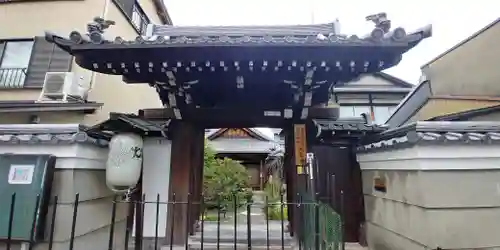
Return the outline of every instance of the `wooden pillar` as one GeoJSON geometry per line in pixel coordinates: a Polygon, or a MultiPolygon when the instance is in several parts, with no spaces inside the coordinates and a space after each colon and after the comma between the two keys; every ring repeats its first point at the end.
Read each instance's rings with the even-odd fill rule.
{"type": "MultiPolygon", "coordinates": [[[[296,173],[295,167],[293,161],[293,152],[294,148],[293,147],[294,140],[293,139],[293,132],[291,129],[287,129],[284,133],[285,133],[285,152],[283,166],[284,170],[284,174],[286,186],[286,195],[287,203],[292,204],[297,202],[295,185],[294,181],[294,177],[296,173]]],[[[289,226],[290,232],[293,236],[296,231],[296,218],[295,216],[296,206],[290,205],[287,210],[288,212],[289,226]]]]}
{"type": "Polygon", "coordinates": [[[200,207],[202,196],[203,183],[204,151],[204,130],[197,129],[195,132],[195,143],[192,144],[192,150],[193,164],[194,168],[192,182],[193,180],[192,186],[193,188],[191,192],[192,194],[192,209],[190,209],[191,215],[190,219],[191,219],[190,225],[194,225],[190,229],[190,234],[195,234],[195,225],[199,219],[201,210],[201,205],[200,207]]]}
{"type": "Polygon", "coordinates": [[[363,229],[365,225],[364,200],[363,190],[362,185],[362,175],[359,163],[358,164],[356,157],[355,148],[356,147],[352,146],[349,151],[350,155],[350,166],[352,179],[352,185],[353,189],[352,194],[349,194],[351,199],[352,205],[355,211],[353,225],[356,229],[358,234],[356,234],[357,238],[353,238],[356,242],[360,242],[362,245],[366,245],[366,237],[365,232],[363,229]]]}
{"type": "MultiPolygon", "coordinates": [[[[291,138],[290,138],[293,155],[292,160],[293,165],[292,181],[294,184],[294,188],[295,194],[299,197],[299,201],[307,202],[311,201],[303,201],[303,195],[307,193],[311,194],[310,191],[309,179],[307,174],[306,157],[307,152],[309,152],[309,148],[311,144],[310,141],[312,137],[307,128],[305,124],[294,124],[291,134],[291,138]]],[[[304,218],[309,215],[304,215],[302,209],[297,209],[294,213],[296,223],[296,233],[301,237],[305,237],[303,236],[311,232],[300,232],[304,228],[302,224],[306,220],[313,219],[315,218],[304,218]]]]}
{"type": "Polygon", "coordinates": [[[196,127],[192,124],[183,122],[178,122],[171,125],[172,139],[172,144],[171,167],[169,201],[171,204],[168,210],[167,235],[167,242],[177,246],[182,246],[186,245],[188,236],[191,230],[193,221],[190,210],[193,207],[188,205],[192,200],[193,185],[193,175],[196,169],[196,165],[195,154],[196,144],[201,144],[203,147],[203,128],[196,127]],[[201,131],[201,139],[200,136],[200,129],[201,131]]]}

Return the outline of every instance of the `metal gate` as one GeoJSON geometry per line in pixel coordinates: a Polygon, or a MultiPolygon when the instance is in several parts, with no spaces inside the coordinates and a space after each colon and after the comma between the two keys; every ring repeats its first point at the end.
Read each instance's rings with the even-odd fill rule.
{"type": "Polygon", "coordinates": [[[167,206],[173,211],[180,209],[190,215],[191,206],[199,205],[204,212],[195,221],[192,232],[185,232],[189,235],[185,240],[186,244],[180,248],[185,249],[312,249],[343,249],[342,222],[341,216],[327,204],[320,201],[315,197],[306,193],[301,193],[297,202],[289,203],[283,201],[283,194],[281,200],[271,202],[265,197],[260,200],[249,200],[239,207],[229,206],[221,206],[222,202],[215,204],[191,201],[176,201],[165,203],[159,202],[159,195],[157,201],[147,201],[140,198],[136,200],[117,197],[100,202],[110,208],[108,220],[101,223],[106,226],[105,236],[97,230],[85,232],[85,219],[80,210],[90,205],[82,202],[78,193],[71,203],[71,213],[60,211],[62,206],[69,205],[58,201],[58,197],[51,197],[49,207],[40,207],[41,196],[37,196],[36,205],[31,209],[19,209],[26,201],[12,193],[11,201],[3,201],[10,204],[7,225],[0,225],[4,229],[5,235],[0,235],[0,247],[7,249],[17,249],[30,250],[43,244],[44,249],[130,249],[138,250],[145,249],[181,249],[169,243],[169,239],[179,225],[172,222],[170,227],[165,229],[159,228],[159,214],[161,206],[167,206]],[[144,207],[148,204],[156,207],[156,221],[154,237],[142,237],[140,233],[132,233],[141,226],[136,223],[143,223],[144,207]],[[19,213],[28,218],[34,218],[24,234],[28,237],[21,237],[20,228],[19,213]],[[290,230],[288,222],[288,209],[295,209],[295,216],[298,216],[294,232],[290,230]],[[128,209],[125,226],[117,218],[124,206],[128,209]],[[70,236],[64,243],[54,235],[57,230],[70,236]],[[83,235],[96,235],[91,242],[82,241],[83,235]],[[166,237],[159,237],[159,230],[166,230],[166,237]]]}

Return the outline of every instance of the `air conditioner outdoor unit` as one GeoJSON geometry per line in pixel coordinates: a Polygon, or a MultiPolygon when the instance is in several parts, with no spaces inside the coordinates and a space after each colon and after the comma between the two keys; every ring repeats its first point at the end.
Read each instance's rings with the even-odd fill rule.
{"type": "Polygon", "coordinates": [[[87,86],[84,86],[82,78],[78,77],[72,72],[47,72],[44,81],[43,86],[38,102],[56,102],[81,101],[85,101],[87,96],[88,88],[87,86]]]}

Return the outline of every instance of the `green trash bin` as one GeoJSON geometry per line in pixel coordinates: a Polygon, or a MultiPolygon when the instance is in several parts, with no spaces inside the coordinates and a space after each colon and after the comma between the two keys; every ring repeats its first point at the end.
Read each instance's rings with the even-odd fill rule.
{"type": "Polygon", "coordinates": [[[0,157],[0,239],[7,239],[9,234],[9,222],[11,207],[12,195],[15,193],[14,209],[11,232],[11,240],[31,242],[43,238],[44,223],[50,199],[50,190],[54,173],[55,163],[55,157],[48,155],[32,155],[2,154],[0,157]],[[32,231],[33,225],[35,225],[33,239],[30,239],[32,231]],[[37,209],[37,197],[39,196],[39,204],[37,209]]]}

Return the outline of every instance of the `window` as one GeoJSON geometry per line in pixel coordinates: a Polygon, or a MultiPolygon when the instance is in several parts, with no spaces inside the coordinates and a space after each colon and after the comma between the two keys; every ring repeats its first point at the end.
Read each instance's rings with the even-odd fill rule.
{"type": "Polygon", "coordinates": [[[148,24],[150,24],[150,20],[140,6],[137,0],[113,0],[114,2],[130,22],[139,34],[144,35],[146,32],[148,24]]]}
{"type": "Polygon", "coordinates": [[[339,110],[339,115],[341,118],[348,117],[361,117],[361,114],[366,113],[370,114],[371,113],[370,108],[369,106],[341,106],[339,110]]]}
{"type": "Polygon", "coordinates": [[[0,87],[4,87],[15,88],[23,87],[26,77],[27,71],[31,56],[34,43],[33,41],[7,41],[5,42],[0,42],[0,87]]]}
{"type": "Polygon", "coordinates": [[[144,35],[146,32],[148,24],[150,23],[149,20],[137,3],[136,2],[133,6],[131,20],[132,24],[141,35],[144,35]]]}
{"type": "Polygon", "coordinates": [[[366,113],[372,116],[373,122],[377,124],[384,124],[390,116],[394,110],[396,106],[372,106],[374,107],[366,106],[341,106],[339,110],[339,117],[343,118],[348,117],[360,117],[362,113],[366,113]],[[373,113],[371,112],[373,108],[373,113]]]}
{"type": "Polygon", "coordinates": [[[384,124],[391,115],[394,110],[396,106],[375,106],[374,108],[373,106],[374,119],[374,123],[379,124],[384,124]]]}

